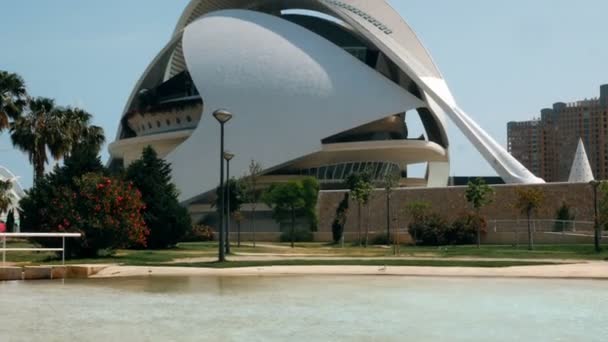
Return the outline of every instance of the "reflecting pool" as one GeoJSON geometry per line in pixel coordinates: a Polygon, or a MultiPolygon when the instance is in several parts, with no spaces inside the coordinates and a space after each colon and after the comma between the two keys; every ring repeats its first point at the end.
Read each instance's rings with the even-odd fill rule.
{"type": "Polygon", "coordinates": [[[608,282],[569,280],[525,280],[430,278],[353,276],[349,277],[302,276],[298,277],[162,277],[0,283],[0,341],[281,341],[321,341],[332,340],[365,341],[606,341],[608,337],[608,282]]]}

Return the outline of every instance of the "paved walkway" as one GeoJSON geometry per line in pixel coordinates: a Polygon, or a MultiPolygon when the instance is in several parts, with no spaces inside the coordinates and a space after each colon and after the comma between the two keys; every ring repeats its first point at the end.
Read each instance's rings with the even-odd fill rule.
{"type": "MultiPolygon", "coordinates": [[[[398,256],[365,257],[349,256],[336,256],[333,254],[285,254],[263,253],[237,253],[239,254],[226,256],[229,261],[271,261],[294,260],[388,260],[402,260],[423,261],[430,260],[453,261],[505,261],[538,262],[556,263],[573,264],[588,263],[593,261],[578,259],[557,259],[535,258],[498,258],[476,257],[438,257],[434,256],[424,257],[398,256]]],[[[216,261],[218,257],[211,257],[178,258],[165,264],[170,264],[199,263],[216,261]]]]}
{"type": "Polygon", "coordinates": [[[509,278],[589,279],[608,280],[608,262],[587,262],[583,264],[568,264],[541,266],[525,266],[498,268],[452,267],[407,267],[349,266],[281,266],[219,269],[178,267],[148,267],[126,266],[109,266],[92,277],[97,278],[131,277],[136,276],[265,276],[306,275],[332,275],[336,276],[359,275],[373,275],[443,277],[509,278]]]}

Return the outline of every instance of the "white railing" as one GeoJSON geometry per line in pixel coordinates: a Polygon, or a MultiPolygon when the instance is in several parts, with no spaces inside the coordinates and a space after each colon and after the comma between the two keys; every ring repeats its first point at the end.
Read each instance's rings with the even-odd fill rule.
{"type": "Polygon", "coordinates": [[[73,238],[80,237],[83,235],[80,233],[0,233],[0,238],[2,238],[2,248],[0,248],[0,251],[2,251],[2,264],[4,265],[6,262],[6,252],[25,251],[37,251],[58,252],[62,252],[62,264],[66,263],[65,262],[65,238],[73,238]],[[62,248],[7,248],[6,245],[7,238],[33,238],[31,237],[52,238],[62,238],[62,248]]]}

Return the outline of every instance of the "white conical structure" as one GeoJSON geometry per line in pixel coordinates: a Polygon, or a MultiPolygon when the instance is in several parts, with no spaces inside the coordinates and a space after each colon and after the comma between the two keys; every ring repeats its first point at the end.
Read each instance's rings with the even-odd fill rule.
{"type": "Polygon", "coordinates": [[[594,177],[586,152],[582,139],[579,139],[579,143],[576,152],[573,163],[570,173],[569,178],[569,183],[587,183],[593,181],[594,177]]]}

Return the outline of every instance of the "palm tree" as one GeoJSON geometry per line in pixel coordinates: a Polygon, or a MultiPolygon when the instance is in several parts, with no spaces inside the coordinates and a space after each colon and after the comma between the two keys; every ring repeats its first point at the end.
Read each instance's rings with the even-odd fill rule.
{"type": "Polygon", "coordinates": [[[527,216],[528,228],[528,249],[532,251],[534,246],[533,239],[534,235],[533,234],[531,223],[532,218],[532,214],[537,211],[542,205],[544,201],[544,194],[542,190],[538,188],[531,188],[525,189],[520,187],[517,191],[517,200],[514,206],[519,209],[521,212],[527,216]]]}
{"type": "Polygon", "coordinates": [[[14,120],[20,116],[27,102],[27,94],[24,82],[22,78],[19,75],[0,70],[0,132],[10,126],[10,120],[14,120]]]}
{"type": "Polygon", "coordinates": [[[98,153],[105,141],[105,137],[103,129],[102,127],[91,125],[92,114],[78,108],[69,108],[59,112],[60,125],[66,134],[67,141],[63,145],[67,150],[63,152],[63,156],[68,156],[77,148],[83,148],[92,149],[98,153]]]}
{"type": "Polygon", "coordinates": [[[55,160],[59,160],[69,149],[69,132],[63,129],[60,119],[62,115],[61,110],[56,107],[54,100],[46,98],[37,98],[30,100],[27,112],[12,123],[10,128],[13,145],[27,154],[34,167],[34,181],[41,179],[44,174],[44,168],[48,161],[47,150],[55,160]]]}
{"type": "Polygon", "coordinates": [[[91,125],[92,126],[87,126],[83,134],[82,138],[83,144],[89,148],[92,148],[99,153],[103,144],[105,143],[105,136],[103,128],[99,126],[91,125]]]}

